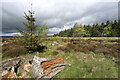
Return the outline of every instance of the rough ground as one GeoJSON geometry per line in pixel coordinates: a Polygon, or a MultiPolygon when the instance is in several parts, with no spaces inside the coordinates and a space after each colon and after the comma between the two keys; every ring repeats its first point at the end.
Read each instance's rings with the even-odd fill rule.
{"type": "Polygon", "coordinates": [[[32,76],[34,78],[51,78],[64,69],[65,65],[71,65],[66,62],[60,57],[44,58],[42,58],[35,56],[34,55],[34,59],[27,59],[26,61],[26,59],[22,57],[18,57],[4,61],[3,63],[2,61],[2,69],[3,67],[2,76],[4,78],[8,78],[6,79],[11,78],[30,78],[32,76]],[[27,76],[28,73],[32,75],[31,76],[27,76]]]}
{"type": "MultiPolygon", "coordinates": [[[[97,38],[95,37],[95,38],[81,38],[81,39],[77,39],[73,42],[73,44],[70,44],[70,39],[72,39],[71,37],[69,40],[68,38],[51,38],[51,39],[48,39],[46,41],[42,43],[43,45],[47,46],[47,49],[46,48],[44,52],[40,52],[41,53],[25,54],[24,55],[22,54],[22,55],[19,55],[25,58],[25,59],[33,59],[36,54],[38,56],[43,58],[50,58],[50,57],[59,56],[64,60],[71,63],[72,65],[71,67],[65,66],[64,70],[61,71],[60,73],[54,76],[53,78],[118,78],[118,65],[117,62],[118,62],[117,56],[115,57],[108,54],[112,54],[113,55],[113,54],[115,55],[118,54],[118,52],[120,49],[118,49],[119,47],[118,47],[120,45],[120,41],[118,40],[118,38],[112,38],[112,37],[108,38],[106,37],[106,38],[101,38],[101,37],[97,38]],[[101,42],[101,39],[103,42],[101,42]]],[[[1,54],[4,54],[6,57],[3,58],[2,60],[4,61],[4,60],[6,60],[12,57],[7,56],[7,55],[5,55],[5,52],[9,52],[8,54],[11,55],[12,52],[13,56],[15,55],[13,53],[15,52],[13,50],[11,50],[11,48],[15,48],[16,47],[11,45],[11,48],[9,47],[9,45],[6,46],[4,46],[4,48],[3,48],[5,51],[4,53],[1,54]],[[8,51],[8,48],[10,48],[11,51],[11,53],[10,53],[10,51],[8,51]]],[[[43,63],[40,63],[45,66],[43,70],[44,72],[47,72],[50,69],[52,68],[50,66],[48,66],[49,68],[45,69],[47,67],[44,62],[44,64],[43,63]]],[[[29,78],[33,77],[33,75],[32,76],[30,72],[28,72],[26,73],[26,77],[29,77],[29,78]]],[[[18,70],[17,76],[19,76],[20,78],[21,72],[18,72],[23,70],[18,70]]],[[[48,61],[47,64],[49,64],[50,65],[48,61]]],[[[19,51],[21,51],[20,49],[19,51]]],[[[17,52],[17,49],[16,49],[17,52]]]]}

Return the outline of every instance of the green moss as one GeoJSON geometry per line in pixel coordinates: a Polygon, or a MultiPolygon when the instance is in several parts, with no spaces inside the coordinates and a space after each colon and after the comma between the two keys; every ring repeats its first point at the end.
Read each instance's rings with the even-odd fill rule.
{"type": "Polygon", "coordinates": [[[21,73],[20,73],[15,74],[19,77],[20,75],[21,77],[21,73]]]}
{"type": "Polygon", "coordinates": [[[29,72],[27,72],[26,75],[27,76],[31,78],[34,78],[32,74],[29,72]]]}

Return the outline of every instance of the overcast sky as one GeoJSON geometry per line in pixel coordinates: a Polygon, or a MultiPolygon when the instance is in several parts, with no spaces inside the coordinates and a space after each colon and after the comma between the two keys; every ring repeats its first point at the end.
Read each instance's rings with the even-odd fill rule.
{"type": "Polygon", "coordinates": [[[4,36],[10,36],[15,34],[18,33],[16,29],[16,27],[22,29],[24,29],[24,24],[23,26],[22,22],[27,22],[23,16],[24,16],[24,12],[28,13],[27,12],[29,9],[30,11],[30,4],[32,1],[33,5],[33,9],[35,12],[35,16],[37,21],[36,24],[43,25],[43,24],[47,24],[49,28],[49,35],[52,35],[61,31],[62,30],[68,29],[73,27],[74,23],[77,22],[80,24],[89,24],[105,22],[108,20],[112,21],[114,20],[118,20],[118,1],[120,0],[3,0],[2,3],[2,16],[1,15],[0,17],[2,17],[2,34],[4,36]]]}

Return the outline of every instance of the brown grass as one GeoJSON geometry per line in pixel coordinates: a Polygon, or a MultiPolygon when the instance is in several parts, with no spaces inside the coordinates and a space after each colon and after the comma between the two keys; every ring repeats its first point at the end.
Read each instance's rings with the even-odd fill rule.
{"type": "Polygon", "coordinates": [[[21,43],[14,43],[16,42],[12,43],[5,44],[2,46],[2,50],[3,54],[2,57],[17,57],[21,55],[26,54],[26,50],[23,45],[19,44],[21,43]]]}
{"type": "MultiPolygon", "coordinates": [[[[117,58],[118,57],[118,53],[120,53],[120,49],[119,44],[105,44],[95,43],[95,41],[101,41],[99,40],[86,40],[80,39],[82,40],[74,40],[72,44],[70,43],[69,42],[65,48],[63,47],[59,47],[58,50],[63,50],[61,51],[69,52],[73,50],[73,51],[77,52],[81,52],[88,53],[93,52],[97,54],[103,54],[108,55],[106,54],[111,55],[117,58]]],[[[67,41],[66,39],[65,43],[67,41]]]]}

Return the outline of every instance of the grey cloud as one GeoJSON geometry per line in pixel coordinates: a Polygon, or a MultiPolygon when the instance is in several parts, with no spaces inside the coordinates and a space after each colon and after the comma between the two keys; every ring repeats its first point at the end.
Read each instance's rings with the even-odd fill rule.
{"type": "MultiPolygon", "coordinates": [[[[35,7],[35,16],[37,21],[36,24],[42,25],[46,23],[49,27],[51,31],[49,31],[49,34],[59,33],[57,32],[61,30],[63,30],[64,26],[69,26],[66,28],[71,28],[73,26],[74,22],[76,22],[84,24],[92,24],[97,22],[99,23],[104,22],[109,19],[110,21],[114,20],[118,18],[118,11],[117,13],[118,7],[117,2],[99,2],[94,4],[90,6],[84,5],[86,4],[79,3],[73,2],[75,3],[68,2],[70,3],[62,2],[60,3],[56,3],[49,8],[50,7],[44,9],[44,7],[36,6],[35,7]],[[58,31],[54,31],[55,28],[59,30],[58,31]]],[[[12,6],[13,3],[12,2],[10,7],[9,3],[4,3],[3,10],[2,8],[3,14],[3,28],[3,33],[15,33],[17,32],[15,28],[17,27],[21,29],[25,28],[24,27],[22,23],[23,22],[25,22],[25,19],[23,17],[24,14],[23,13],[27,11],[27,8],[24,9],[25,5],[23,7],[21,3],[16,5],[15,4],[12,6]],[[7,5],[7,7],[4,6],[7,5]],[[20,6],[21,5],[21,9],[20,6]]]]}

